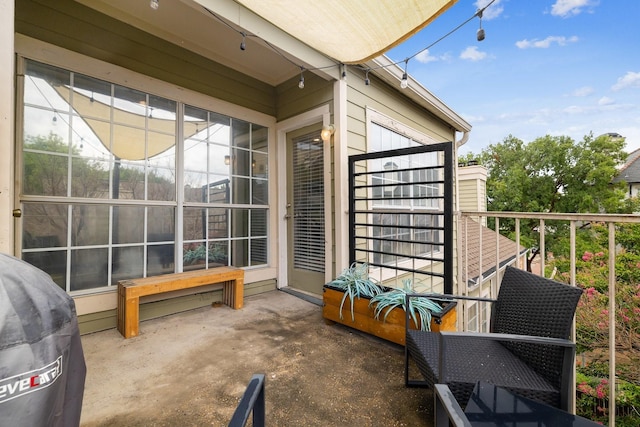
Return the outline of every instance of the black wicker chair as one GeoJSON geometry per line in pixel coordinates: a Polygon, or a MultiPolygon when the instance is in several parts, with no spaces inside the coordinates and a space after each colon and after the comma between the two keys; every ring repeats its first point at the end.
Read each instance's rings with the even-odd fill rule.
{"type": "MultiPolygon", "coordinates": [[[[446,384],[462,406],[468,401],[476,382],[483,381],[505,388],[519,395],[543,402],[564,410],[569,410],[571,383],[574,379],[573,363],[575,356],[575,344],[568,340],[576,307],[582,290],[511,267],[506,268],[496,300],[466,297],[467,299],[493,302],[490,329],[490,333],[429,332],[407,329],[405,352],[405,381],[407,386],[428,386],[433,388],[434,384],[446,384]],[[409,364],[411,358],[426,381],[409,380],[409,364]]],[[[406,299],[422,297],[426,295],[409,294],[406,299]]]]}

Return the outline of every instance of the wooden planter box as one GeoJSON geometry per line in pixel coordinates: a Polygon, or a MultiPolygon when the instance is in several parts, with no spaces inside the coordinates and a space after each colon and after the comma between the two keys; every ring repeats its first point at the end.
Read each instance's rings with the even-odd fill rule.
{"type": "MultiPolygon", "coordinates": [[[[354,320],[352,320],[350,299],[345,300],[342,310],[342,320],[340,316],[340,304],[345,293],[326,284],[323,289],[323,316],[327,321],[339,323],[401,345],[405,345],[405,311],[401,308],[395,308],[390,312],[385,321],[374,319],[374,307],[369,307],[369,298],[354,299],[354,320]]],[[[442,313],[432,314],[431,331],[454,331],[456,327],[456,302],[444,304],[442,313]]],[[[415,323],[410,319],[412,329],[417,329],[415,323]]],[[[385,310],[380,318],[384,317],[385,310]]]]}

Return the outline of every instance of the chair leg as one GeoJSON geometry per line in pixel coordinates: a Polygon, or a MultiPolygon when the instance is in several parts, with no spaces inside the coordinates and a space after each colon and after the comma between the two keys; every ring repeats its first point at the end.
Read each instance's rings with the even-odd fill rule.
{"type": "Polygon", "coordinates": [[[410,387],[414,388],[418,387],[423,388],[427,388],[431,385],[427,381],[423,380],[413,380],[409,379],[409,365],[410,357],[409,352],[405,345],[405,387],[410,387]]]}

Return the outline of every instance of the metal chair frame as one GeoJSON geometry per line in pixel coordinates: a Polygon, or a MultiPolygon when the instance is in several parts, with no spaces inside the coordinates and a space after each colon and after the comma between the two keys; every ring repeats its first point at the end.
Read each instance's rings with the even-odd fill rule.
{"type": "MultiPolygon", "coordinates": [[[[405,385],[410,386],[427,386],[433,388],[435,384],[446,384],[461,405],[466,404],[477,381],[486,381],[507,389],[513,392],[567,411],[571,404],[571,385],[574,380],[575,345],[569,338],[576,307],[583,290],[508,266],[505,270],[497,300],[449,295],[443,296],[448,298],[486,301],[493,302],[490,333],[450,332],[428,332],[406,328],[405,365],[405,385]],[[425,381],[409,380],[409,360],[414,361],[425,381]]],[[[409,294],[405,297],[407,306],[410,299],[435,295],[409,294]]]]}

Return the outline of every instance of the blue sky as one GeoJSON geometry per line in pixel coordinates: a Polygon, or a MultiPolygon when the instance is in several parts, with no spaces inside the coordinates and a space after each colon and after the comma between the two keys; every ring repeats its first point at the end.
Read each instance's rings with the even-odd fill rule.
{"type": "Polygon", "coordinates": [[[482,26],[486,34],[485,41],[478,42],[475,36],[481,22],[476,18],[426,51],[422,50],[467,20],[491,0],[460,0],[423,30],[386,54],[399,63],[421,51],[407,63],[408,73],[473,126],[469,140],[461,149],[459,153],[479,152],[488,145],[498,143],[510,134],[526,142],[545,135],[566,135],[578,141],[591,132],[596,136],[609,132],[617,132],[626,138],[626,152],[640,147],[640,0],[497,0],[483,13],[482,26]]]}

